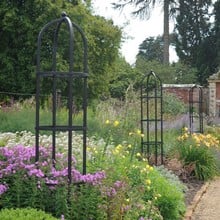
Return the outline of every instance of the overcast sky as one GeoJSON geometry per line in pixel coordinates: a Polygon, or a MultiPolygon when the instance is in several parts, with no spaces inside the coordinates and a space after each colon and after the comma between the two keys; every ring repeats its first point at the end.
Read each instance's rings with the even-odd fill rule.
{"type": "MultiPolygon", "coordinates": [[[[133,9],[132,7],[127,7],[121,12],[117,10],[112,9],[111,3],[117,1],[111,0],[93,0],[93,6],[95,14],[101,15],[108,19],[113,19],[114,24],[124,28],[124,36],[126,36],[125,42],[121,45],[121,54],[125,57],[126,61],[132,64],[135,62],[135,57],[138,52],[138,47],[147,37],[154,36],[162,35],[163,31],[163,16],[162,7],[156,7],[153,12],[149,20],[141,20],[130,15],[133,9]]],[[[170,49],[170,61],[177,61],[177,57],[173,49],[170,49]]],[[[170,33],[173,29],[173,26],[171,22],[170,27],[170,33]]]]}

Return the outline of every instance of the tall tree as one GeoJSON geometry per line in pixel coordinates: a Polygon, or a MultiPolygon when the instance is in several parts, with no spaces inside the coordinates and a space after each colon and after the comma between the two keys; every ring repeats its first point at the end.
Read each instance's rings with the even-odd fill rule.
{"type": "Polygon", "coordinates": [[[215,48],[213,48],[216,52],[216,65],[217,63],[220,68],[220,0],[217,0],[214,5],[214,27],[213,29],[214,41],[216,44],[215,43],[215,48]]]}
{"type": "Polygon", "coordinates": [[[173,0],[127,0],[117,0],[119,1],[113,4],[115,8],[117,8],[121,9],[125,6],[131,4],[129,5],[133,5],[136,7],[136,11],[135,9],[132,14],[133,14],[141,18],[141,19],[148,18],[149,18],[152,10],[156,4],[157,3],[163,3],[164,19],[163,24],[164,22],[163,39],[164,43],[163,58],[163,63],[165,64],[169,64],[169,24],[170,10],[172,2],[174,5],[175,1],[173,0]]]}
{"type": "Polygon", "coordinates": [[[176,52],[180,59],[180,61],[191,66],[192,67],[196,67],[198,71],[197,78],[197,82],[200,84],[206,84],[208,76],[212,74],[215,68],[215,59],[216,55],[215,48],[215,38],[211,32],[210,13],[210,6],[212,6],[212,0],[179,0],[179,5],[178,14],[176,18],[176,25],[175,29],[176,37],[176,52]]]}
{"type": "Polygon", "coordinates": [[[213,1],[209,0],[179,0],[179,5],[178,14],[176,18],[176,25],[175,29],[176,35],[176,51],[181,61],[190,64],[196,64],[197,59],[198,55],[198,50],[201,44],[206,37],[209,36],[210,29],[209,16],[210,18],[209,9],[213,1]]]}

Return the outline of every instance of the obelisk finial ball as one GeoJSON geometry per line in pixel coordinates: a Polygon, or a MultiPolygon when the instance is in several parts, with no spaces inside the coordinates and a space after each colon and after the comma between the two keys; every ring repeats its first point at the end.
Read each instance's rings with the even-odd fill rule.
{"type": "Polygon", "coordinates": [[[67,16],[66,12],[63,11],[61,14],[62,17],[66,17],[67,16]]]}

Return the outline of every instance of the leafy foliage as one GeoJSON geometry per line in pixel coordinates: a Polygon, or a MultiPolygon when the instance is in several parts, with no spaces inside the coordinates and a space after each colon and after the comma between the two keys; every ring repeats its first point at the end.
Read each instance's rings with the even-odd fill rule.
{"type": "Polygon", "coordinates": [[[134,85],[135,85],[137,79],[136,75],[136,71],[135,68],[133,68],[126,62],[124,58],[119,58],[115,63],[115,64],[112,69],[113,73],[114,71],[114,76],[110,82],[109,88],[110,96],[113,98],[123,99],[126,98],[126,94],[130,88],[134,85]]]}
{"type": "Polygon", "coordinates": [[[180,142],[177,147],[177,152],[178,150],[180,160],[182,161],[184,166],[188,167],[190,171],[190,175],[193,175],[200,180],[206,180],[211,179],[215,176],[217,175],[218,171],[216,158],[214,154],[213,153],[212,148],[218,147],[219,143],[219,141],[213,136],[209,134],[206,135],[193,133],[194,134],[190,135],[185,128],[185,132],[178,139],[180,142]]]}
{"type": "Polygon", "coordinates": [[[193,67],[198,69],[197,78],[197,82],[203,85],[207,84],[207,80],[208,76],[212,74],[216,69],[217,65],[216,60],[217,56],[216,49],[216,43],[215,34],[211,28],[210,17],[210,8],[212,5],[212,1],[208,0],[204,1],[186,1],[184,0],[179,2],[179,13],[176,18],[177,22],[175,27],[175,31],[176,51],[180,59],[180,61],[193,67]]]}
{"type": "Polygon", "coordinates": [[[198,71],[194,68],[190,68],[190,66],[185,65],[182,63],[178,62],[171,65],[166,65],[162,64],[155,60],[146,62],[146,60],[140,57],[138,57],[136,61],[136,67],[137,71],[142,73],[138,75],[138,82],[141,83],[143,76],[143,75],[148,73],[152,70],[156,73],[164,84],[178,84],[191,83],[195,80],[197,72],[198,71]]]}
{"type": "Polygon", "coordinates": [[[170,115],[180,115],[186,112],[186,107],[184,103],[179,99],[178,99],[176,95],[170,93],[166,93],[164,94],[163,95],[163,103],[164,113],[170,115]]]}
{"type": "Polygon", "coordinates": [[[157,61],[161,63],[163,62],[163,41],[161,36],[157,36],[156,38],[152,37],[146,38],[139,46],[139,51],[137,55],[148,61],[153,61],[153,60],[157,61]]]}
{"type": "Polygon", "coordinates": [[[177,53],[180,59],[185,62],[191,64],[196,61],[197,54],[197,50],[203,40],[209,32],[209,25],[208,21],[209,17],[208,11],[211,1],[209,0],[200,2],[196,1],[189,0],[187,1],[180,1],[179,10],[179,14],[176,19],[177,19],[176,29],[177,33],[176,38],[177,36],[176,42],[177,40],[176,49],[177,53]]]}
{"type": "MultiPolygon", "coordinates": [[[[35,86],[36,44],[38,34],[45,24],[52,20],[60,17],[62,11],[65,11],[72,21],[81,27],[85,34],[88,40],[89,51],[88,55],[89,59],[89,90],[90,97],[96,97],[108,90],[108,83],[112,76],[108,72],[114,65],[114,61],[118,58],[118,54],[121,38],[121,31],[118,27],[114,26],[111,20],[106,20],[102,17],[98,16],[93,16],[90,7],[89,0],[85,4],[80,1],[66,1],[61,0],[55,1],[48,0],[44,1],[39,0],[31,1],[12,1],[4,0],[0,2],[0,15],[1,19],[0,24],[1,29],[0,34],[0,57],[1,61],[0,66],[1,70],[0,83],[0,91],[14,93],[22,93],[29,95],[35,93],[35,86]]],[[[58,47],[57,61],[59,70],[64,70],[68,69],[68,57],[66,47],[68,40],[66,36],[66,31],[62,29],[61,33],[63,37],[59,42],[62,46],[58,47]]],[[[48,35],[46,38],[47,45],[44,45],[44,51],[42,52],[43,66],[48,70],[51,66],[50,54],[51,50],[51,39],[48,35]]],[[[81,67],[81,47],[79,38],[76,34],[77,44],[75,41],[74,46],[78,53],[75,53],[74,64],[77,70],[81,67]]],[[[44,87],[45,94],[50,94],[50,89],[49,91],[46,83],[44,87]]],[[[62,87],[65,87],[64,82],[62,87]]]]}
{"type": "MultiPolygon", "coordinates": [[[[67,185],[67,169],[65,169],[65,152],[56,154],[56,168],[51,166],[51,161],[48,156],[51,153],[48,147],[42,148],[40,152],[41,158],[36,168],[34,161],[34,148],[20,145],[12,147],[1,147],[1,171],[0,186],[1,204],[2,208],[23,207],[31,207],[44,210],[58,217],[63,214],[66,219],[86,219],[90,218],[101,219],[117,218],[122,216],[126,219],[152,218],[156,220],[162,219],[159,209],[163,211],[163,216],[171,217],[175,215],[177,220],[183,214],[184,206],[183,193],[179,190],[175,184],[168,181],[156,170],[148,164],[145,159],[141,157],[140,153],[135,154],[131,164],[130,157],[132,152],[133,144],[129,145],[125,142],[116,146],[110,145],[107,149],[106,154],[103,155],[103,147],[100,143],[89,146],[88,151],[88,169],[91,173],[84,175],[73,169],[73,178],[74,184],[70,186],[67,185]],[[180,205],[172,207],[172,211],[168,210],[173,202],[180,205]],[[93,173],[96,169],[105,170],[97,172],[93,173]],[[46,201],[45,198],[51,198],[46,201]],[[166,190],[163,190],[164,186],[166,190]]],[[[140,135],[138,131],[136,135],[140,135]]],[[[116,121],[113,126],[116,126],[116,121]]]]}
{"type": "Polygon", "coordinates": [[[43,211],[31,208],[19,208],[15,209],[11,208],[13,209],[2,209],[0,212],[0,219],[3,220],[10,220],[14,219],[19,220],[55,220],[58,218],[54,218],[51,214],[48,214],[43,211]]]}
{"type": "Polygon", "coordinates": [[[158,206],[161,213],[164,219],[181,219],[185,211],[185,206],[183,200],[183,196],[182,192],[178,190],[176,185],[168,179],[164,178],[160,173],[155,172],[150,174],[150,178],[152,181],[152,188],[157,190],[161,196],[157,199],[156,204],[158,206]]]}

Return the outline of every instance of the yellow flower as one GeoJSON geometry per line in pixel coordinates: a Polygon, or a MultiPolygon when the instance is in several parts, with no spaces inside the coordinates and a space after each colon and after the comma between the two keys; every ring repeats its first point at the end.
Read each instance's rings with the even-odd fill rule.
{"type": "Polygon", "coordinates": [[[152,171],[153,169],[153,167],[147,164],[146,167],[147,171],[152,171]]]}
{"type": "Polygon", "coordinates": [[[150,165],[147,164],[146,167],[148,170],[150,167],[150,165]]]}
{"type": "Polygon", "coordinates": [[[133,135],[133,132],[129,132],[129,136],[133,135]]]}
{"type": "Polygon", "coordinates": [[[137,157],[141,157],[141,154],[139,153],[136,154],[137,157]]]}
{"type": "Polygon", "coordinates": [[[110,122],[111,121],[107,120],[106,119],[105,124],[110,124],[110,122]]]}
{"type": "Polygon", "coordinates": [[[211,138],[213,137],[209,134],[207,134],[206,136],[207,138],[211,138]]]}
{"type": "Polygon", "coordinates": [[[154,169],[151,165],[150,170],[150,171],[154,171],[152,170],[154,169]]]}
{"type": "Polygon", "coordinates": [[[151,185],[151,180],[150,179],[146,179],[145,183],[148,185],[151,185]]]}
{"type": "Polygon", "coordinates": [[[133,147],[132,146],[130,143],[128,146],[129,149],[133,147]]]}
{"type": "Polygon", "coordinates": [[[119,154],[119,150],[118,149],[114,149],[113,152],[114,155],[119,154]]]}
{"type": "Polygon", "coordinates": [[[119,121],[116,120],[116,122],[115,120],[113,124],[116,128],[119,124],[119,121]]]}
{"type": "Polygon", "coordinates": [[[141,169],[141,173],[147,172],[147,170],[148,169],[145,168],[141,169]]]}
{"type": "Polygon", "coordinates": [[[122,149],[122,145],[120,144],[119,143],[116,147],[117,150],[121,150],[122,149]]]}
{"type": "Polygon", "coordinates": [[[136,133],[139,134],[141,134],[141,130],[137,129],[136,133]]]}

